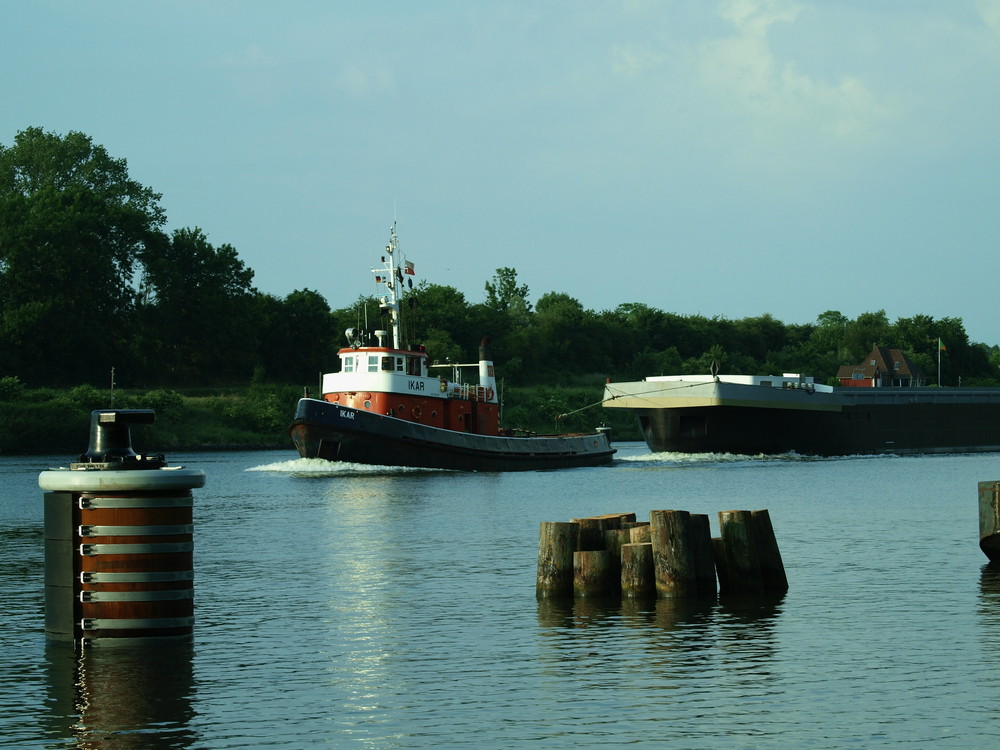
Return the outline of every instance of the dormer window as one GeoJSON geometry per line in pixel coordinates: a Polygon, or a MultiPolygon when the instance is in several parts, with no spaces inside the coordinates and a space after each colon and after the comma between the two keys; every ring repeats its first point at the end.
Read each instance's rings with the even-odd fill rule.
{"type": "Polygon", "coordinates": [[[902,364],[898,361],[895,361],[893,364],[893,369],[895,370],[899,370],[900,368],[900,364],[902,364]]]}

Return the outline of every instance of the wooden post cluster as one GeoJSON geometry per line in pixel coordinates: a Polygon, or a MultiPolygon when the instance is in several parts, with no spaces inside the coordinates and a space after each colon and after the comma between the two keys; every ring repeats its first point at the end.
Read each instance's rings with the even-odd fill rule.
{"type": "Polygon", "coordinates": [[[573,519],[569,522],[541,522],[535,594],[541,598],[570,596],[583,597],[605,596],[670,598],[787,590],[788,585],[768,510],[719,512],[720,537],[711,538],[709,516],[681,510],[652,510],[648,522],[636,521],[635,513],[620,513],[573,519]]]}

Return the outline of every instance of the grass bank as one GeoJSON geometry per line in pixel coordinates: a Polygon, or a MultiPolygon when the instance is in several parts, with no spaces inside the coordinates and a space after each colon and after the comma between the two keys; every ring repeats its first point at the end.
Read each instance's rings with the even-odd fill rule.
{"type": "MultiPolygon", "coordinates": [[[[26,389],[6,378],[0,385],[0,454],[80,454],[87,449],[91,411],[98,409],[153,409],[156,414],[154,425],[132,427],[133,446],[137,452],[162,453],[209,450],[292,449],[287,430],[302,389],[298,386],[255,385],[243,388],[186,391],[182,390],[115,391],[113,405],[110,391],[82,385],[71,389],[26,389]]],[[[641,440],[633,415],[600,407],[602,387],[597,385],[582,386],[505,388],[502,424],[539,433],[591,431],[603,422],[612,427],[615,440],[641,440]]]]}

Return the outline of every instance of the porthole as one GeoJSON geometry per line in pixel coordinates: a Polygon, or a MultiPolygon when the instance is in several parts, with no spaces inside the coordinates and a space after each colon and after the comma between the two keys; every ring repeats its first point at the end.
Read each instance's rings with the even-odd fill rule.
{"type": "Polygon", "coordinates": [[[371,407],[371,403],[369,400],[365,400],[364,402],[364,406],[366,409],[370,409],[371,407]]]}

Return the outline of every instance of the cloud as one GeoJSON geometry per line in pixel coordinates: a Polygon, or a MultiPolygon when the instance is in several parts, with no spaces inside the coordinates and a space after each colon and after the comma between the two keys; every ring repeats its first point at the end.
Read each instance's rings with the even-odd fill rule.
{"type": "Polygon", "coordinates": [[[221,57],[221,64],[227,68],[243,70],[267,70],[276,68],[279,64],[277,56],[256,44],[251,44],[237,54],[229,54],[221,57]]]}
{"type": "Polygon", "coordinates": [[[824,80],[803,70],[794,58],[776,53],[770,37],[778,25],[795,24],[803,6],[784,0],[731,0],[720,6],[720,16],[736,30],[734,35],[705,42],[700,47],[699,74],[704,87],[757,130],[758,135],[786,136],[789,131],[815,134],[835,141],[866,140],[876,137],[881,123],[893,115],[893,109],[856,76],[844,75],[835,81],[824,80]]]}
{"type": "Polygon", "coordinates": [[[661,66],[666,60],[665,54],[654,49],[648,44],[613,45],[611,53],[612,59],[612,69],[614,73],[629,76],[634,76],[661,66]]]}
{"type": "Polygon", "coordinates": [[[977,0],[976,6],[985,23],[995,31],[1000,32],[1000,0],[977,0]]]}
{"type": "Polygon", "coordinates": [[[395,87],[395,80],[391,69],[384,65],[367,66],[357,63],[349,63],[343,67],[335,77],[335,85],[339,89],[357,97],[365,97],[393,91],[395,87]]]}

